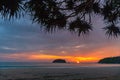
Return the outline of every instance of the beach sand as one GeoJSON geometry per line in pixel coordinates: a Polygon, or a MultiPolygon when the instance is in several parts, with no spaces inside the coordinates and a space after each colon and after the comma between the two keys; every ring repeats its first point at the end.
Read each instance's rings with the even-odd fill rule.
{"type": "Polygon", "coordinates": [[[120,67],[80,67],[78,68],[29,68],[13,69],[0,69],[0,80],[120,80],[120,67]]]}

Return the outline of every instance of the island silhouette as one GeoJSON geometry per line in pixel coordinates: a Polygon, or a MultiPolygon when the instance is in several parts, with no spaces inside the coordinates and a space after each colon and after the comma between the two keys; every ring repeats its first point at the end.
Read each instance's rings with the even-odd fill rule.
{"type": "Polygon", "coordinates": [[[113,64],[120,64],[120,56],[116,56],[118,57],[109,57],[101,59],[98,63],[102,63],[113,64]]]}
{"type": "Polygon", "coordinates": [[[62,59],[55,59],[55,61],[54,59],[52,63],[66,63],[66,60],[62,59]]]}

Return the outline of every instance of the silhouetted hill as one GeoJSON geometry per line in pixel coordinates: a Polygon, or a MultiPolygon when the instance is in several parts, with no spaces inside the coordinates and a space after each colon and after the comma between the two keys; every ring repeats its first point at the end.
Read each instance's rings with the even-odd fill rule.
{"type": "Polygon", "coordinates": [[[52,62],[55,63],[65,63],[67,62],[63,59],[56,59],[52,62]]]}
{"type": "Polygon", "coordinates": [[[110,64],[111,63],[116,64],[120,64],[120,56],[116,57],[110,57],[102,59],[97,63],[109,63],[110,64]]]}

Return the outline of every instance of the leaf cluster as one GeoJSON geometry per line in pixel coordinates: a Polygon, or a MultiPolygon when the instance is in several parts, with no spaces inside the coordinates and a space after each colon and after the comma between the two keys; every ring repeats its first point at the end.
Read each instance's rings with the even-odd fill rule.
{"type": "Polygon", "coordinates": [[[69,31],[73,31],[78,33],[78,35],[85,34],[91,31],[93,27],[92,24],[92,19],[93,15],[99,15],[104,17],[104,21],[107,22],[106,27],[104,25],[103,28],[106,32],[106,34],[109,34],[109,36],[116,36],[120,35],[120,29],[118,25],[120,22],[120,0],[0,0],[0,14],[3,16],[1,17],[12,19],[10,18],[17,17],[15,18],[20,17],[22,12],[25,11],[25,13],[30,15],[33,21],[34,22],[43,25],[43,29],[44,29],[47,31],[52,32],[56,30],[57,29],[68,29],[69,31]]]}

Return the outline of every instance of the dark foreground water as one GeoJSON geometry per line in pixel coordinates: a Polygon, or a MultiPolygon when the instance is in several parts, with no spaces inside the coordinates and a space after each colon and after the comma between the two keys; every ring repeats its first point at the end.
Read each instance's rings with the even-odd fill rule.
{"type": "Polygon", "coordinates": [[[0,62],[0,69],[4,69],[17,68],[74,68],[87,67],[94,67],[92,68],[97,67],[120,67],[120,64],[96,64],[98,63],[94,64],[92,63],[90,64],[91,63],[88,64],[83,63],[85,64],[81,63],[83,64],[68,63],[63,63],[65,64],[61,63],[47,63],[33,62],[0,62]]]}

